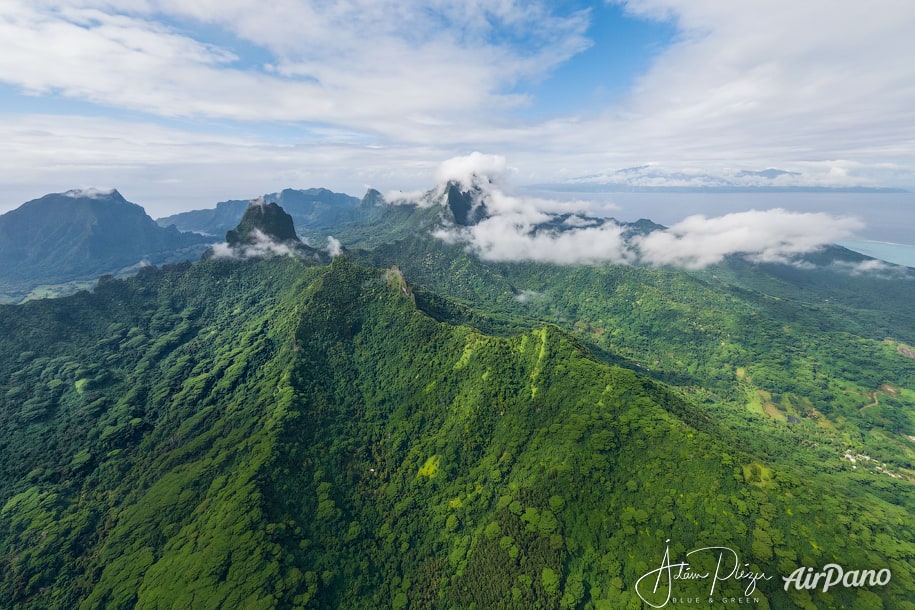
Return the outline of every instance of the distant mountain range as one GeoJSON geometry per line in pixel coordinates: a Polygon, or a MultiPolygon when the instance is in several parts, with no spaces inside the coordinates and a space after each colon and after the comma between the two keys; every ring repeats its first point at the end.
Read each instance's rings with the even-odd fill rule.
{"type": "MultiPolygon", "coordinates": [[[[263,195],[264,201],[278,204],[291,216],[296,225],[306,231],[310,230],[329,229],[357,218],[361,202],[358,198],[321,188],[285,189],[279,192],[263,195]]],[[[178,230],[205,234],[221,238],[241,221],[250,200],[231,200],[217,203],[216,208],[188,211],[157,219],[157,223],[162,227],[175,226],[178,230]]]]}
{"type": "MultiPolygon", "coordinates": [[[[291,216],[278,204],[258,198],[248,204],[238,225],[226,233],[226,242],[215,245],[204,253],[204,258],[226,258],[247,259],[279,254],[286,254],[320,263],[329,262],[330,256],[305,244],[299,239],[291,216]]],[[[339,243],[334,242],[333,249],[336,253],[340,251],[339,243]]]]}
{"type": "Polygon", "coordinates": [[[0,293],[29,291],[37,285],[96,279],[100,274],[115,273],[127,268],[199,257],[209,239],[170,228],[160,227],[140,206],[128,201],[116,190],[103,191],[92,189],[52,194],[27,202],[18,208],[0,216],[0,293]]]}
{"type": "MultiPolygon", "coordinates": [[[[672,608],[690,599],[710,608],[915,608],[915,503],[915,317],[911,316],[915,270],[863,274],[836,265],[837,247],[810,255],[804,264],[754,263],[737,254],[703,270],[633,264],[565,264],[485,260],[466,243],[439,235],[508,234],[526,220],[535,238],[606,235],[581,215],[519,212],[508,196],[486,198],[485,183],[443,183],[415,205],[372,205],[362,225],[333,227],[362,244],[384,237],[388,242],[313,259],[317,249],[300,246],[290,215],[274,202],[249,202],[238,225],[201,261],[145,268],[131,278],[100,281],[94,291],[0,307],[0,608],[78,608],[529,609],[672,608]]],[[[665,230],[644,220],[624,228],[640,234],[665,230]]]]}
{"type": "Polygon", "coordinates": [[[851,184],[825,183],[799,172],[770,168],[762,170],[741,170],[725,171],[718,175],[695,171],[672,170],[653,164],[610,170],[596,174],[573,178],[563,182],[538,186],[549,190],[587,192],[886,192],[907,192],[903,189],[851,184]]]}
{"type": "MultiPolygon", "coordinates": [[[[152,220],[139,205],[129,202],[117,191],[92,189],[45,195],[0,216],[0,301],[16,301],[35,296],[56,296],[84,288],[103,274],[129,274],[144,266],[198,259],[207,248],[225,241],[242,222],[251,201],[235,200],[221,202],[211,209],[196,210],[152,220]]],[[[506,211],[497,209],[505,197],[493,198],[492,185],[484,180],[466,184],[452,180],[439,185],[413,201],[389,201],[379,192],[370,188],[362,199],[321,188],[287,189],[259,197],[265,210],[280,205],[289,221],[280,224],[287,233],[297,228],[297,236],[311,249],[316,261],[342,245],[349,249],[367,249],[437,230],[448,239],[486,238],[494,232],[478,225],[506,211]]],[[[660,187],[661,176],[649,165],[586,178],[566,186],[573,190],[615,188],[665,188],[669,189],[738,188],[738,180],[745,184],[786,184],[798,174],[776,169],[736,172],[730,180],[690,174],[662,174],[667,183],[681,186],[660,187]]],[[[556,235],[589,227],[594,231],[619,225],[624,239],[665,228],[648,220],[623,224],[612,219],[558,211],[540,215],[530,226],[531,235],[556,235]]],[[[743,186],[757,190],[763,186],[743,186]]]]}
{"type": "MultiPolygon", "coordinates": [[[[196,210],[154,220],[139,205],[129,202],[117,190],[78,189],[49,195],[28,202],[0,217],[0,302],[21,300],[30,296],[58,296],[85,287],[102,275],[132,273],[144,266],[198,259],[209,246],[222,242],[241,223],[250,200],[233,200],[218,203],[214,209],[196,210]]],[[[328,237],[335,234],[349,245],[368,246],[409,235],[424,218],[431,219],[437,212],[412,206],[387,205],[381,193],[370,188],[362,199],[320,188],[302,190],[288,189],[261,197],[266,205],[281,205],[289,211],[289,231],[293,221],[300,227],[301,236],[322,250],[328,237]]]]}

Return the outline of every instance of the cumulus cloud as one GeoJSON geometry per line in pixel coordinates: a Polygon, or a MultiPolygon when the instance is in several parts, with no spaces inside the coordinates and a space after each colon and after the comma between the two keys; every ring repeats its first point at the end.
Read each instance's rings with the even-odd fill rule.
{"type": "Polygon", "coordinates": [[[859,220],[823,214],[797,213],[774,209],[732,214],[719,217],[693,216],[667,229],[654,231],[646,235],[630,236],[623,225],[607,220],[596,226],[560,230],[541,227],[554,217],[538,212],[496,214],[471,227],[439,230],[434,235],[453,243],[464,243],[482,259],[494,261],[529,261],[562,264],[642,264],[699,269],[720,262],[729,255],[741,255],[754,262],[796,263],[799,256],[819,250],[824,246],[849,235],[863,226],[859,220]]]}
{"type": "Polygon", "coordinates": [[[90,188],[76,189],[71,189],[63,193],[64,196],[75,198],[81,198],[98,199],[108,197],[114,194],[115,189],[108,189],[89,187],[90,188]]]}
{"type": "Polygon", "coordinates": [[[592,227],[598,223],[594,218],[583,218],[577,215],[573,214],[564,219],[562,222],[563,225],[569,227],[592,227]]]}
{"type": "MultiPolygon", "coordinates": [[[[629,89],[600,107],[566,100],[567,114],[539,102],[534,83],[544,83],[554,69],[587,48],[591,11],[543,1],[349,0],[331,3],[306,0],[291,2],[144,0],[4,0],[0,18],[0,80],[20,95],[0,121],[0,178],[24,198],[85,183],[115,184],[152,202],[208,204],[216,200],[298,184],[351,192],[367,182],[385,189],[419,187],[439,158],[475,145],[503,151],[518,165],[518,177],[530,183],[549,182],[653,161],[668,171],[645,181],[667,185],[719,175],[742,184],[766,183],[741,171],[776,167],[802,174],[774,177],[779,185],[915,185],[915,66],[914,3],[888,0],[878,8],[853,0],[799,3],[792,0],[729,2],[718,0],[616,0],[630,16],[673,23],[678,33],[629,89]],[[35,117],[14,109],[44,107],[25,96],[49,97],[59,113],[68,99],[96,105],[81,116],[35,117]],[[258,132],[264,121],[282,122],[284,129],[258,132]],[[119,120],[101,118],[109,109],[120,109],[119,120]],[[220,119],[188,127],[187,118],[220,119]]],[[[596,70],[588,74],[595,89],[620,87],[611,74],[596,70]]]]}
{"type": "MultiPolygon", "coordinates": [[[[344,146],[290,130],[290,140],[277,140],[239,132],[204,134],[160,125],[108,119],[96,116],[0,114],[0,174],[5,196],[0,203],[0,213],[49,192],[63,192],[76,186],[113,185],[134,195],[131,199],[143,205],[153,218],[191,209],[211,208],[216,201],[246,198],[257,193],[270,192],[289,186],[319,186],[339,192],[358,193],[365,181],[386,189],[397,186],[427,184],[436,164],[432,160],[418,166],[411,157],[415,150],[344,146]]],[[[441,159],[449,154],[431,148],[422,154],[431,159],[441,159]]]]}
{"type": "Polygon", "coordinates": [[[912,159],[915,89],[899,84],[915,82],[915,65],[909,59],[915,51],[915,39],[910,34],[915,17],[915,4],[901,0],[890,0],[877,11],[855,0],[797,3],[790,0],[755,1],[735,3],[716,0],[624,0],[625,9],[635,16],[675,22],[680,35],[673,45],[660,54],[648,72],[640,78],[625,106],[626,124],[611,121],[605,126],[622,130],[624,150],[631,145],[644,150],[646,145],[633,141],[641,137],[655,152],[648,158],[664,162],[690,160],[694,162],[749,160],[769,164],[773,162],[840,159],[863,160],[912,159]]]}
{"type": "Polygon", "coordinates": [[[720,168],[713,174],[706,170],[694,167],[666,167],[653,163],[628,168],[609,170],[594,174],[568,179],[565,183],[569,185],[599,186],[624,189],[689,189],[794,188],[823,187],[828,188],[870,187],[879,186],[878,182],[859,173],[860,164],[845,160],[818,161],[793,164],[794,170],[771,168],[762,170],[754,169],[720,168]]]}
{"type": "Polygon", "coordinates": [[[483,0],[469,4],[407,0],[353,0],[331,3],[308,0],[265,4],[247,0],[190,3],[171,0],[115,3],[105,0],[59,0],[52,2],[6,0],[0,20],[0,79],[33,94],[56,93],[68,98],[144,111],[166,117],[188,116],[247,120],[315,121],[320,124],[420,141],[432,130],[450,125],[469,112],[511,109],[525,102],[525,97],[511,90],[520,78],[536,78],[590,44],[584,35],[588,24],[586,12],[561,13],[545,2],[483,0]],[[194,28],[198,23],[219,29],[255,47],[266,60],[258,65],[226,48],[203,41],[194,28]]]}
{"type": "Polygon", "coordinates": [[[484,154],[479,152],[474,152],[469,155],[451,158],[442,163],[437,170],[435,178],[437,183],[445,183],[451,181],[457,182],[466,188],[472,187],[479,179],[484,179],[490,182],[501,182],[508,172],[505,156],[484,154]]]}
{"type": "Polygon", "coordinates": [[[531,290],[522,289],[515,297],[518,302],[523,303],[527,303],[539,298],[543,296],[543,293],[531,290]]]}
{"type": "Polygon", "coordinates": [[[392,205],[415,205],[421,207],[427,207],[432,205],[432,199],[428,195],[428,191],[422,190],[407,191],[397,190],[391,190],[383,195],[386,202],[392,205]]]}

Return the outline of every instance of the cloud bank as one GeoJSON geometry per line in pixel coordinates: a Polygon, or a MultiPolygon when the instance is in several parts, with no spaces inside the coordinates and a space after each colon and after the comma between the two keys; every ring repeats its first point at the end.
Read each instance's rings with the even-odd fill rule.
{"type": "Polygon", "coordinates": [[[848,236],[865,225],[858,219],[847,217],[838,217],[824,213],[798,213],[776,208],[768,210],[754,210],[710,218],[700,215],[689,217],[665,230],[656,231],[632,240],[632,245],[638,250],[640,259],[654,265],[667,265],[691,268],[700,268],[720,262],[728,255],[740,254],[755,262],[789,263],[801,255],[814,252],[826,245],[848,236]]]}
{"type": "MultiPolygon", "coordinates": [[[[863,228],[861,220],[822,213],[798,213],[780,209],[754,210],[715,217],[691,216],[668,228],[643,233],[609,219],[577,215],[576,203],[524,198],[508,194],[502,181],[505,159],[476,154],[445,161],[436,177],[449,176],[466,188],[476,188],[490,215],[469,227],[447,226],[436,231],[435,236],[450,243],[462,243],[482,259],[492,261],[528,261],[561,264],[640,264],[698,269],[720,262],[727,256],[740,255],[753,262],[795,263],[802,255],[816,251],[863,228]],[[493,177],[485,173],[494,168],[498,171],[493,177]]],[[[443,187],[439,186],[426,197],[444,206],[443,187]]]]}

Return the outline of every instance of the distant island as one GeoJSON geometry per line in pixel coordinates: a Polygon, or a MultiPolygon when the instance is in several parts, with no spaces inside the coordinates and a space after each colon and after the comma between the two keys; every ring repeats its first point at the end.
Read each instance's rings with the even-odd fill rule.
{"type": "Polygon", "coordinates": [[[714,186],[650,186],[615,183],[552,183],[533,185],[529,187],[546,191],[591,193],[602,192],[667,193],[873,193],[886,194],[911,192],[905,189],[889,187],[868,187],[864,186],[846,187],[800,186],[740,186],[736,185],[714,186]]]}

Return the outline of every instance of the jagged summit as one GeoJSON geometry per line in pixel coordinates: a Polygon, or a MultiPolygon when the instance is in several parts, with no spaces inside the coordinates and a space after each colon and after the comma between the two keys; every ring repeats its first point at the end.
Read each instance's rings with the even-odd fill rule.
{"type": "Polygon", "coordinates": [[[298,238],[292,217],[278,204],[260,197],[249,202],[241,220],[237,226],[227,232],[225,243],[215,245],[204,254],[204,258],[232,258],[249,259],[280,255],[291,255],[303,260],[308,260],[322,264],[327,262],[337,253],[329,253],[313,248],[298,238]]]}
{"type": "Polygon", "coordinates": [[[291,242],[299,243],[292,218],[282,207],[273,202],[266,202],[262,196],[251,201],[246,209],[240,222],[235,229],[228,231],[226,235],[226,240],[229,245],[234,247],[258,242],[265,237],[280,243],[291,242]]]}
{"type": "Polygon", "coordinates": [[[468,189],[462,191],[462,185],[455,181],[449,181],[445,189],[445,206],[453,216],[455,224],[463,226],[472,226],[487,218],[489,214],[484,199],[484,190],[475,184],[468,189]]]}
{"type": "Polygon", "coordinates": [[[371,208],[385,204],[384,196],[377,189],[369,188],[363,197],[359,205],[360,208],[371,208]]]}

